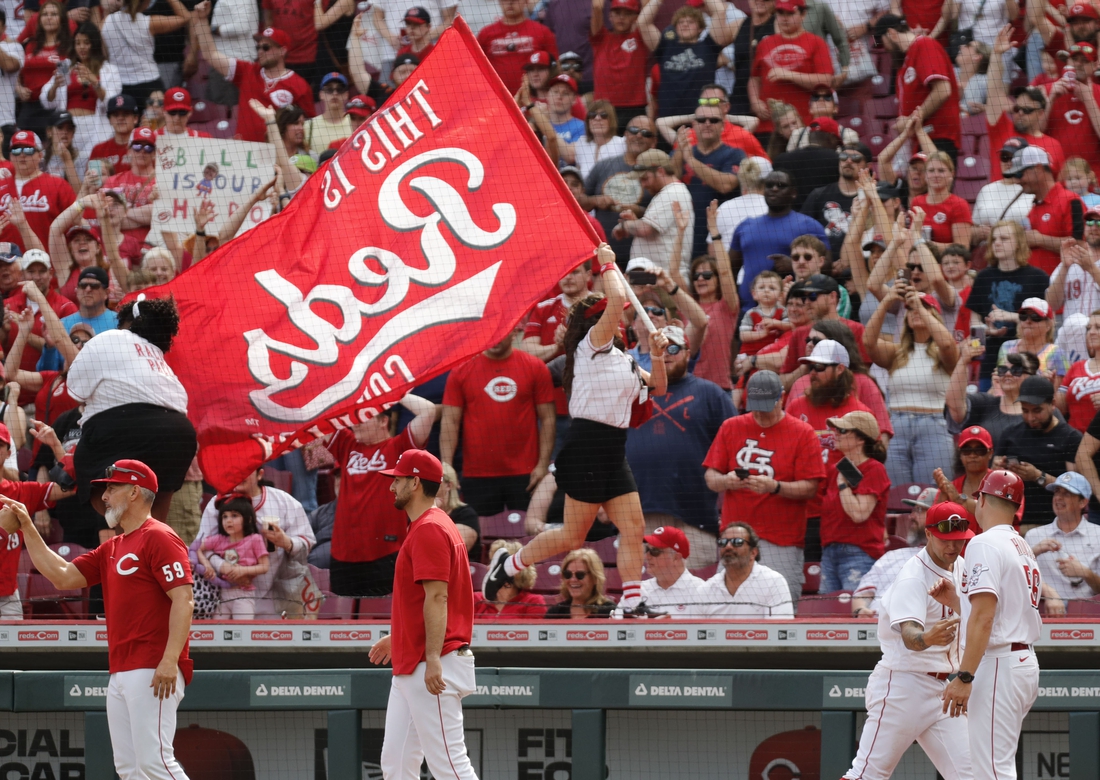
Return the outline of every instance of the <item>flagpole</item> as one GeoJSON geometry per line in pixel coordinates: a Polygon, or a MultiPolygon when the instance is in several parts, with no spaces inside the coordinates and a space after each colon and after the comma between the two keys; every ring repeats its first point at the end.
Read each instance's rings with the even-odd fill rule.
{"type": "Polygon", "coordinates": [[[637,297],[632,288],[620,269],[616,264],[615,271],[624,289],[627,297],[634,309],[638,318],[642,321],[647,333],[654,333],[657,329],[637,297]]]}

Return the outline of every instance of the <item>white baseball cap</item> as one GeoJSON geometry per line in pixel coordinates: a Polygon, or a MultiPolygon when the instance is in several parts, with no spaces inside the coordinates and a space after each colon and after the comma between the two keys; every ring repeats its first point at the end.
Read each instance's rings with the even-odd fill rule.
{"type": "Polygon", "coordinates": [[[661,267],[646,257],[636,257],[629,260],[625,270],[628,274],[633,271],[652,272],[656,272],[661,267]]]}
{"type": "Polygon", "coordinates": [[[48,270],[51,266],[50,256],[44,251],[39,249],[28,249],[20,260],[21,268],[25,271],[32,265],[36,263],[42,263],[48,270]]]}
{"type": "Polygon", "coordinates": [[[815,346],[811,355],[800,358],[798,362],[807,363],[813,363],[821,365],[841,365],[845,367],[850,367],[850,359],[847,349],[836,340],[824,339],[815,346]]]}

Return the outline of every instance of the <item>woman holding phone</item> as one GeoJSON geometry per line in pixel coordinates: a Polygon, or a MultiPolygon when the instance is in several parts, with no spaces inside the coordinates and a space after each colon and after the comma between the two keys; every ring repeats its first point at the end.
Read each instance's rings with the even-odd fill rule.
{"type": "Polygon", "coordinates": [[[836,445],[844,456],[835,466],[827,467],[826,491],[822,506],[821,527],[822,557],[819,593],[824,594],[842,590],[854,591],[861,578],[884,553],[885,519],[888,493],[891,485],[885,469],[886,449],[880,440],[880,431],[874,416],[868,412],[857,411],[826,421],[836,434],[836,445]]]}

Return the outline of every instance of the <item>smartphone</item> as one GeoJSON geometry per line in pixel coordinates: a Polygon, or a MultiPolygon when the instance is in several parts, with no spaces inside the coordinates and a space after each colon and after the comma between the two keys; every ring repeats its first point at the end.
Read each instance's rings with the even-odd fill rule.
{"type": "Polygon", "coordinates": [[[1015,456],[1007,456],[1006,461],[1009,466],[1016,467],[1020,465],[1019,459],[1015,456]]]}
{"type": "Polygon", "coordinates": [[[911,228],[912,224],[912,217],[911,213],[906,213],[905,220],[905,225],[906,229],[911,228]]]}
{"type": "Polygon", "coordinates": [[[751,475],[748,469],[741,468],[737,468],[733,470],[737,477],[742,480],[746,479],[751,475]]]}
{"type": "Polygon", "coordinates": [[[63,59],[57,64],[56,69],[58,75],[62,77],[62,79],[67,79],[70,73],[71,63],[69,59],[63,59]]]}
{"type": "Polygon", "coordinates": [[[88,161],[87,166],[87,171],[94,171],[101,179],[103,176],[103,160],[98,159],[88,161]]]}
{"type": "Polygon", "coordinates": [[[897,270],[896,276],[899,281],[910,282],[911,280],[911,275],[912,271],[906,267],[897,270]]]}
{"type": "Polygon", "coordinates": [[[653,273],[641,271],[632,271],[629,276],[629,280],[630,284],[638,286],[654,285],[657,281],[657,276],[653,273]]]}
{"type": "MultiPolygon", "coordinates": [[[[975,351],[982,350],[986,347],[986,333],[987,329],[985,325],[980,325],[976,326],[972,326],[970,330],[970,348],[975,351]]],[[[977,361],[981,360],[981,355],[973,355],[971,361],[977,361]]]]}
{"type": "Polygon", "coordinates": [[[863,479],[863,475],[856,465],[845,456],[837,464],[837,470],[842,475],[849,486],[853,488],[857,487],[863,479]]]}

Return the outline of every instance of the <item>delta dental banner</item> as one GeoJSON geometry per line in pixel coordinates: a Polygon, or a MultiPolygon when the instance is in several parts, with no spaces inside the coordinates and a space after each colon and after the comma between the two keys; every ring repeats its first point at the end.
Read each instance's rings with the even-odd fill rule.
{"type": "MultiPolygon", "coordinates": [[[[149,242],[162,247],[165,243],[161,236],[162,232],[177,232],[183,240],[195,230],[194,214],[205,200],[214,204],[214,217],[205,229],[208,234],[216,235],[232,214],[247,205],[252,195],[274,177],[275,151],[270,144],[211,138],[170,139],[162,135],[158,140],[156,167],[157,198],[154,203],[149,242]]],[[[240,235],[271,217],[271,205],[265,200],[253,206],[237,234],[240,235]]]]}
{"type": "Polygon", "coordinates": [[[152,295],[174,295],[183,321],[168,360],[190,394],[189,415],[199,434],[199,459],[206,478],[220,490],[230,489],[262,462],[365,419],[398,400],[415,385],[452,368],[505,337],[525,313],[568,271],[592,257],[597,236],[461,17],[421,66],[327,165],[311,177],[286,211],[245,233],[152,295]]]}

